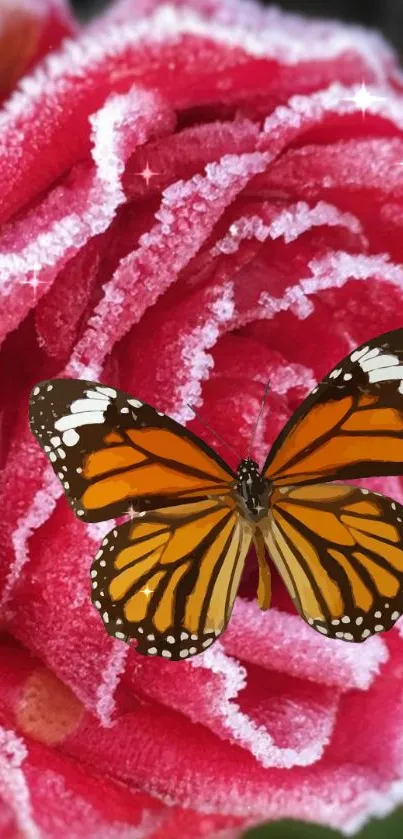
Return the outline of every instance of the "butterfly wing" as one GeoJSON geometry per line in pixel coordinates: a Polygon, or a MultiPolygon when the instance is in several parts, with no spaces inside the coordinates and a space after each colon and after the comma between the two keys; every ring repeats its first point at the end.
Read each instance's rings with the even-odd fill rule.
{"type": "Polygon", "coordinates": [[[158,655],[166,658],[180,660],[204,651],[215,641],[228,623],[251,539],[251,528],[237,512],[233,503],[229,506],[213,498],[195,503],[189,503],[148,512],[117,527],[106,536],[92,566],[92,600],[101,615],[106,629],[114,637],[127,641],[132,638],[137,639],[137,651],[145,655],[158,655]]]}
{"type": "Polygon", "coordinates": [[[274,562],[279,571],[300,614],[314,629],[330,637],[359,642],[376,632],[390,629],[403,612],[403,507],[390,499],[370,491],[343,484],[323,485],[318,484],[274,491],[271,513],[262,526],[265,541],[274,562]]]}
{"type": "Polygon", "coordinates": [[[330,372],[293,415],[273,445],[263,469],[263,474],[278,485],[288,486],[304,483],[364,477],[403,474],[403,329],[399,329],[373,339],[353,352],[330,372]]]}
{"type": "Polygon", "coordinates": [[[140,509],[152,509],[206,495],[225,494],[236,476],[220,457],[187,429],[148,405],[137,400],[120,391],[94,382],[70,379],[43,381],[32,390],[30,405],[30,424],[33,432],[49,459],[64,488],[73,509],[84,521],[96,522],[126,514],[131,505],[140,509]]]}

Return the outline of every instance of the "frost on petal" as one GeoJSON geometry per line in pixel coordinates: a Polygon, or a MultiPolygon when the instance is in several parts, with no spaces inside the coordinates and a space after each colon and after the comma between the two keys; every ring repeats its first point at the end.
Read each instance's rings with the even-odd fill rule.
{"type": "Polygon", "coordinates": [[[342,692],[356,688],[368,690],[388,657],[388,652],[384,640],[377,636],[369,640],[359,648],[341,641],[323,638],[306,625],[299,615],[287,614],[272,607],[267,613],[262,613],[255,602],[248,602],[238,597],[231,620],[223,638],[224,649],[231,655],[239,657],[263,668],[271,669],[320,684],[336,688],[342,692]]]}
{"type": "Polygon", "coordinates": [[[139,147],[129,159],[123,179],[124,190],[129,199],[138,198],[157,192],[180,179],[187,180],[198,172],[202,173],[207,164],[221,159],[224,155],[245,153],[254,151],[259,133],[257,124],[245,119],[239,119],[235,122],[215,121],[183,128],[172,135],[149,143],[144,147],[139,147]],[[145,179],[143,174],[148,164],[152,174],[149,179],[145,179]]]}
{"type": "Polygon", "coordinates": [[[282,237],[286,243],[293,241],[306,232],[317,226],[342,226],[354,234],[361,234],[362,228],[359,219],[350,213],[342,213],[336,206],[320,201],[311,207],[305,202],[301,201],[281,211],[274,207],[267,206],[262,208],[259,214],[254,215],[242,216],[232,223],[227,234],[215,244],[213,252],[234,253],[245,239],[255,238],[262,243],[268,238],[275,239],[282,237]]]}
{"type": "MultiPolygon", "coordinates": [[[[328,119],[333,123],[337,117],[341,140],[343,125],[353,126],[352,135],[362,136],[362,111],[355,97],[360,86],[347,87],[335,82],[327,88],[307,96],[299,95],[291,96],[286,106],[280,105],[266,119],[262,136],[257,147],[272,149],[278,145],[282,148],[304,134],[304,142],[308,144],[327,137],[328,119]]],[[[370,134],[372,130],[378,134],[384,120],[385,133],[390,133],[391,126],[397,132],[403,129],[403,106],[401,98],[390,91],[379,88],[374,88],[369,91],[372,97],[366,110],[366,133],[370,134]]]]}
{"type": "MultiPolygon", "coordinates": [[[[401,766],[397,751],[392,752],[384,745],[384,758],[378,765],[356,759],[366,742],[360,736],[356,717],[355,757],[333,754],[331,760],[325,756],[313,766],[297,767],[284,771],[274,768],[264,768],[247,750],[215,736],[208,730],[192,723],[183,715],[161,705],[147,701],[140,704],[134,713],[129,712],[117,720],[115,727],[101,730],[95,720],[88,715],[85,726],[69,739],[68,752],[76,758],[83,749],[93,768],[124,781],[129,781],[171,804],[194,808],[200,811],[260,820],[284,818],[301,818],[343,828],[346,823],[363,821],[382,806],[386,813],[397,800],[398,784],[401,766]]],[[[378,743],[385,732],[383,743],[388,743],[402,719],[402,703],[394,701],[395,719],[387,719],[383,730],[380,726],[378,743]]]]}
{"type": "Polygon", "coordinates": [[[238,101],[240,93],[255,95],[270,88],[273,96],[289,97],[299,79],[303,90],[325,86],[335,76],[348,84],[358,79],[384,83],[393,64],[392,54],[380,38],[357,29],[320,23],[311,28],[306,22],[296,28],[292,21],[285,33],[283,25],[289,18],[280,16],[275,24],[271,15],[256,28],[245,26],[244,12],[230,27],[223,21],[209,19],[189,8],[162,4],[151,17],[126,21],[88,31],[74,42],[66,41],[59,51],[45,60],[33,74],[25,78],[20,89],[9,101],[1,123],[1,134],[6,153],[0,184],[2,218],[6,218],[32,196],[34,184],[42,190],[85,154],[88,147],[87,120],[92,111],[101,105],[110,90],[125,90],[140,76],[145,86],[157,87],[169,97],[176,108],[224,100],[238,101]],[[34,164],[38,142],[41,149],[41,159],[49,160],[46,170],[40,172],[34,164]],[[18,131],[20,139],[18,144],[12,141],[18,131]],[[187,78],[185,89],[178,80],[187,78]],[[302,65],[296,74],[294,69],[298,63],[302,65]],[[49,122],[50,109],[54,118],[49,122]],[[75,130],[68,136],[72,124],[75,130]],[[36,143],[32,143],[33,129],[36,143]]]}
{"type": "Polygon", "coordinates": [[[82,368],[95,361],[101,369],[103,360],[115,344],[174,281],[181,270],[202,245],[226,207],[236,197],[253,175],[265,168],[269,159],[267,155],[246,154],[225,157],[218,163],[208,165],[204,176],[198,175],[186,182],[178,182],[165,191],[157,217],[158,221],[150,231],[141,237],[139,247],[123,260],[110,281],[104,288],[104,295],[88,323],[87,329],[75,350],[67,368],[69,375],[76,375],[82,368]],[[104,340],[101,347],[98,338],[101,327],[104,340]]]}
{"type": "Polygon", "coordinates": [[[173,114],[158,95],[135,87],[128,94],[111,96],[102,109],[91,117],[94,166],[82,163],[66,183],[56,188],[34,209],[21,219],[6,227],[1,244],[0,265],[0,293],[3,303],[5,315],[2,319],[0,339],[19,323],[28,311],[49,287],[57,274],[90,238],[104,232],[109,226],[118,208],[125,200],[121,180],[127,158],[137,144],[144,143],[150,134],[171,129],[173,124],[173,114]]]}
{"type": "Polygon", "coordinates": [[[0,791],[2,799],[8,804],[14,816],[16,826],[27,839],[40,839],[41,834],[33,815],[31,796],[24,769],[24,763],[27,756],[27,750],[23,741],[11,731],[1,727],[0,732],[0,791]]]}
{"type": "Polygon", "coordinates": [[[288,150],[262,175],[255,180],[254,189],[263,193],[281,190],[293,199],[302,198],[311,202],[324,197],[341,209],[357,216],[371,244],[371,250],[386,250],[396,259],[400,259],[403,203],[403,140],[399,137],[355,138],[330,143],[326,145],[310,143],[301,148],[288,150]]]}
{"type": "Polygon", "coordinates": [[[115,713],[115,694],[126,665],[127,646],[112,639],[105,632],[98,614],[90,601],[89,568],[99,545],[100,533],[110,530],[110,522],[102,528],[85,529],[82,523],[73,517],[65,504],[60,503],[53,512],[44,504],[40,519],[33,520],[33,506],[30,513],[31,531],[22,533],[24,553],[20,560],[19,554],[11,565],[4,593],[9,598],[11,607],[7,614],[7,625],[19,640],[51,667],[54,672],[70,687],[85,705],[97,714],[103,725],[109,725],[115,713]],[[35,594],[36,579],[41,579],[41,597],[35,594]],[[22,564],[30,560],[28,573],[22,564]],[[67,640],[65,627],[69,627],[67,640]],[[44,519],[48,519],[42,527],[44,519]]]}
{"type": "Polygon", "coordinates": [[[338,705],[338,693],[324,688],[316,688],[316,698],[310,687],[254,668],[246,668],[233,658],[226,656],[218,644],[188,665],[169,663],[132,660],[127,675],[135,692],[158,701],[185,714],[194,722],[202,724],[224,740],[240,745],[254,756],[262,766],[286,768],[309,765],[319,759],[331,737],[338,705]],[[170,680],[169,675],[174,669],[182,678],[170,680]]]}

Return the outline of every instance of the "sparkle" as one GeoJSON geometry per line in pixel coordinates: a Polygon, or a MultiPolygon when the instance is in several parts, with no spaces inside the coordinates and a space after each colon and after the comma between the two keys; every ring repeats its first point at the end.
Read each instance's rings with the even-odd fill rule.
{"type": "Polygon", "coordinates": [[[264,506],[263,508],[260,504],[258,504],[255,509],[258,514],[264,510],[264,506]]]}
{"type": "Polygon", "coordinates": [[[162,173],[154,171],[149,165],[149,162],[147,161],[146,165],[141,172],[136,172],[135,174],[141,177],[146,181],[147,187],[149,186],[149,181],[150,183],[151,178],[157,175],[159,175],[162,173]]]}
{"type": "Polygon", "coordinates": [[[131,504],[128,509],[127,512],[131,520],[132,520],[137,517],[138,513],[135,509],[133,505],[134,504],[131,504]]]}
{"type": "Polygon", "coordinates": [[[31,287],[34,293],[34,296],[36,296],[37,290],[40,285],[44,283],[44,281],[39,279],[35,273],[30,279],[26,279],[22,280],[22,285],[27,285],[31,287]]]}
{"type": "Polygon", "coordinates": [[[147,598],[153,593],[153,589],[152,591],[147,584],[145,588],[141,590],[142,591],[140,592],[145,594],[147,598]]]}
{"type": "Polygon", "coordinates": [[[361,112],[363,116],[365,115],[367,110],[376,102],[381,102],[385,101],[385,97],[376,96],[371,93],[363,82],[356,92],[353,97],[344,97],[344,101],[350,101],[354,102],[356,106],[361,112]]]}

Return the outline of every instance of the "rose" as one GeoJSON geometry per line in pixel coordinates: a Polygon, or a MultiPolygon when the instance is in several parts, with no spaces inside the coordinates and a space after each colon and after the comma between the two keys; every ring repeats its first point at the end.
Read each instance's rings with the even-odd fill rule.
{"type": "MultiPolygon", "coordinates": [[[[403,82],[390,51],[377,35],[335,23],[312,22],[245,2],[206,0],[163,5],[155,0],[125,0],[55,50],[24,78],[0,114],[1,313],[2,475],[1,585],[2,601],[0,781],[2,835],[89,837],[124,836],[133,824],[141,837],[239,836],[245,826],[286,815],[333,825],[351,832],[373,814],[385,813],[402,799],[402,626],[357,648],[318,636],[295,614],[280,582],[275,579],[274,608],[262,615],[255,604],[255,562],[251,557],[228,630],[212,649],[188,663],[147,660],[107,636],[90,602],[88,569],[106,526],[85,526],[75,519],[27,426],[27,396],[34,382],[52,375],[88,376],[124,388],[186,423],[193,403],[228,442],[245,453],[267,378],[272,382],[267,409],[253,452],[260,463],[285,420],[318,379],[356,344],[402,323],[403,82]]],[[[194,421],[190,425],[233,464],[227,450],[194,421]]],[[[56,10],[66,20],[62,4],[40,3],[44,27],[56,10]]],[[[402,498],[400,479],[376,483],[386,493],[402,498]]]]}

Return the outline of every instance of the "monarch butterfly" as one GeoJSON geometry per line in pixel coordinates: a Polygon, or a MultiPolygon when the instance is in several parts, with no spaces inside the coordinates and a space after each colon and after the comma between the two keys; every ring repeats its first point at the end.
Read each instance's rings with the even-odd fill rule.
{"type": "Polygon", "coordinates": [[[201,653],[215,641],[228,624],[249,546],[254,543],[259,567],[258,602],[263,611],[270,605],[270,573],[266,558],[267,548],[301,616],[312,628],[329,637],[360,643],[374,633],[390,629],[403,612],[403,506],[379,494],[347,484],[326,482],[403,473],[403,328],[376,338],[355,350],[327,375],[298,408],[276,440],[261,470],[249,456],[240,462],[237,473],[197,436],[154,408],[115,389],[90,381],[59,379],[42,382],[33,389],[30,404],[30,425],[62,483],[74,512],[86,522],[96,522],[131,514],[127,521],[114,527],[103,541],[91,567],[92,599],[109,634],[126,642],[136,638],[138,653],[179,660],[201,653]]]}

